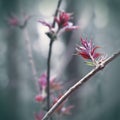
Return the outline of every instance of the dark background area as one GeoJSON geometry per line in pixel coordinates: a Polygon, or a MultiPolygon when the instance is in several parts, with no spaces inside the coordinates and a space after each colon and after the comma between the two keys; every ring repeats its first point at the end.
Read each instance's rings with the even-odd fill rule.
{"type": "MultiPolygon", "coordinates": [[[[48,30],[41,25],[37,21],[42,18],[47,19],[49,22],[53,17],[54,13],[57,4],[57,0],[0,0],[0,120],[34,120],[34,113],[40,109],[40,105],[35,102],[34,98],[36,94],[36,90],[34,80],[32,73],[31,67],[29,63],[28,54],[26,48],[24,31],[18,28],[9,26],[7,23],[7,19],[8,19],[11,13],[16,15],[22,22],[23,18],[23,14],[29,15],[33,16],[28,23],[27,28],[32,46],[32,50],[33,56],[37,71],[38,76],[39,76],[46,71],[46,64],[48,48],[49,40],[44,33],[48,30]]],[[[64,83],[66,89],[75,83],[92,69],[91,67],[85,65],[83,59],[80,57],[73,55],[75,49],[75,45],[79,42],[81,36],[86,37],[89,39],[93,39],[96,45],[101,46],[100,50],[109,56],[120,48],[120,0],[63,0],[61,7],[62,10],[66,10],[68,12],[72,12],[74,17],[74,23],[80,26],[80,30],[72,32],[66,33],[55,42],[53,48],[53,52],[51,64],[51,70],[52,74],[56,74],[60,80],[64,83]]],[[[72,112],[72,115],[63,117],[63,119],[80,120],[120,120],[120,58],[117,58],[112,62],[102,71],[98,73],[90,80],[86,83],[78,90],[69,97],[69,103],[75,105],[75,107],[72,112]]]]}

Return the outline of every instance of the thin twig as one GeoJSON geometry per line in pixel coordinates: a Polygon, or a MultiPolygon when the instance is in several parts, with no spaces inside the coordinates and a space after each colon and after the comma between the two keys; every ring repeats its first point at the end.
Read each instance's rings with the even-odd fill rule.
{"type": "Polygon", "coordinates": [[[47,64],[47,110],[49,110],[50,106],[50,64],[52,51],[53,40],[50,41],[49,50],[47,64]]]}
{"type": "MultiPolygon", "coordinates": [[[[50,40],[49,49],[47,63],[47,110],[51,109],[50,108],[50,67],[51,57],[52,51],[52,47],[54,40],[52,37],[50,40]]],[[[59,0],[58,3],[55,13],[54,17],[56,17],[58,13],[59,8],[61,4],[62,0],[59,0]]],[[[52,27],[56,26],[55,25],[55,19],[53,19],[52,27]]]]}
{"type": "MultiPolygon", "coordinates": [[[[54,16],[55,17],[58,15],[59,9],[62,2],[62,0],[59,0],[58,3],[54,16]]],[[[53,22],[52,27],[56,26],[55,25],[55,19],[53,19],[53,22]]]]}
{"type": "Polygon", "coordinates": [[[120,51],[119,51],[115,53],[110,57],[104,61],[102,62],[92,70],[85,76],[75,84],[67,90],[67,92],[55,103],[52,107],[45,115],[42,120],[47,120],[52,114],[59,106],[59,104],[60,106],[62,102],[67,98],[84,83],[88,80],[98,72],[101,70],[109,63],[120,55],[120,51]]]}

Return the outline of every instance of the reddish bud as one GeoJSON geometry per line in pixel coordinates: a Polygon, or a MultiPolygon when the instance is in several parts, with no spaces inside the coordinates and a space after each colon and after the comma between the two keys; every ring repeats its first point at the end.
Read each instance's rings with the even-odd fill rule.
{"type": "Polygon", "coordinates": [[[85,59],[91,59],[92,61],[98,58],[98,56],[99,58],[101,54],[97,52],[96,51],[97,48],[100,48],[98,46],[94,46],[92,42],[93,41],[88,41],[85,39],[81,38],[81,42],[82,46],[79,46],[79,45],[76,47],[77,55],[79,55],[83,57],[85,59]]]}
{"type": "Polygon", "coordinates": [[[19,21],[17,17],[14,16],[8,19],[8,24],[14,26],[18,26],[19,25],[19,21]]]}
{"type": "Polygon", "coordinates": [[[43,96],[39,94],[38,96],[37,94],[35,98],[36,102],[43,102],[45,100],[45,96],[43,96]]]}
{"type": "Polygon", "coordinates": [[[39,80],[39,84],[41,88],[46,88],[47,86],[47,76],[44,72],[40,77],[39,80]]]}
{"type": "Polygon", "coordinates": [[[52,29],[52,28],[51,24],[50,24],[45,21],[40,20],[37,22],[39,22],[50,29],[52,29]]]}
{"type": "Polygon", "coordinates": [[[35,120],[42,120],[42,119],[44,116],[45,115],[44,112],[39,112],[41,113],[35,113],[34,117],[35,115],[35,120]]]}
{"type": "Polygon", "coordinates": [[[55,20],[58,25],[59,29],[61,29],[61,28],[65,30],[65,31],[69,31],[73,30],[78,29],[78,26],[73,26],[73,24],[74,23],[70,22],[71,16],[73,14],[61,11],[60,12],[58,17],[55,17],[55,20]]]}

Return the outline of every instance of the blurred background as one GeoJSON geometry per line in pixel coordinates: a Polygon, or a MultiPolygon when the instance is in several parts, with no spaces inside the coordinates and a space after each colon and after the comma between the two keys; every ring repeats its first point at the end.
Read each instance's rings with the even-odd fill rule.
{"type": "MultiPolygon", "coordinates": [[[[56,8],[58,0],[0,0],[0,65],[0,120],[34,120],[34,113],[40,110],[39,104],[35,102],[34,98],[37,92],[36,91],[35,83],[31,68],[29,61],[27,49],[25,41],[26,37],[24,30],[14,26],[9,26],[8,21],[11,16],[11,14],[17,17],[22,23],[26,16],[32,16],[28,23],[26,27],[28,34],[32,47],[32,51],[33,57],[37,72],[38,78],[42,73],[46,71],[46,64],[49,44],[49,40],[45,33],[48,29],[36,21],[40,19],[44,19],[50,22],[53,18],[54,12],[56,8]]],[[[80,36],[83,36],[84,38],[93,39],[96,45],[101,46],[100,51],[107,54],[108,56],[120,49],[120,0],[63,0],[62,4],[60,9],[68,12],[72,12],[74,17],[73,21],[75,24],[80,26],[80,30],[76,30],[72,32],[65,33],[57,39],[54,43],[53,47],[53,51],[51,63],[51,74],[55,74],[58,78],[58,79],[64,83],[64,89],[66,90],[91,70],[93,68],[86,65],[81,57],[73,55],[74,53],[76,44],[80,42],[80,36]]],[[[71,120],[120,120],[120,58],[117,58],[112,62],[102,71],[96,74],[92,79],[85,83],[82,87],[72,94],[69,98],[69,103],[75,106],[72,111],[72,115],[63,117],[64,120],[70,119],[71,120]]]]}

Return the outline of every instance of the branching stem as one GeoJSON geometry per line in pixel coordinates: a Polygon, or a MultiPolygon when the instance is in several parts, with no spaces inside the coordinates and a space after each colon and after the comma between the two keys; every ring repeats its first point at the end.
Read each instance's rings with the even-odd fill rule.
{"type": "Polygon", "coordinates": [[[64,92],[66,93],[57,101],[45,115],[42,120],[47,120],[57,108],[61,105],[64,100],[66,100],[66,98],[67,98],[84,83],[88,80],[98,72],[103,69],[104,69],[105,66],[120,55],[120,49],[119,51],[115,53],[111,56],[102,62],[92,70],[80,80],[75,84],[66,91],[68,92],[64,92]]]}
{"type": "MultiPolygon", "coordinates": [[[[49,50],[48,53],[47,66],[47,112],[49,110],[50,106],[50,67],[51,59],[52,49],[53,43],[55,38],[50,38],[49,50]]],[[[54,17],[56,17],[58,13],[62,0],[59,0],[58,3],[55,13],[54,17]]],[[[52,27],[55,27],[55,19],[53,19],[52,27]]]]}

